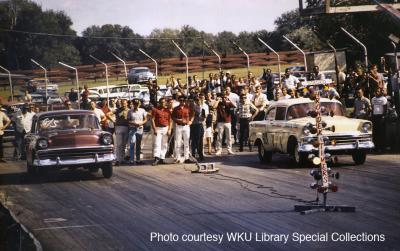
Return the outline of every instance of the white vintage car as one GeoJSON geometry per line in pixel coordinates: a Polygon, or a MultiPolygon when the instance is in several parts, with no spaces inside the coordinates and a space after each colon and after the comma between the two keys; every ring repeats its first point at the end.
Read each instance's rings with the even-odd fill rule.
{"type": "MultiPolygon", "coordinates": [[[[288,153],[292,159],[297,165],[302,166],[307,162],[310,154],[318,155],[318,146],[315,131],[315,127],[316,119],[310,116],[310,112],[315,110],[315,102],[307,98],[299,98],[293,99],[280,100],[271,104],[268,108],[266,112],[265,120],[250,122],[250,128],[249,139],[251,144],[258,146],[258,154],[261,162],[266,163],[271,161],[274,152],[288,153]]],[[[360,165],[364,163],[366,159],[366,154],[375,147],[372,138],[372,123],[367,120],[354,119],[345,117],[345,110],[340,101],[321,98],[322,123],[325,127],[322,133],[325,145],[325,152],[332,155],[345,154],[351,154],[356,165],[360,165]]]]}

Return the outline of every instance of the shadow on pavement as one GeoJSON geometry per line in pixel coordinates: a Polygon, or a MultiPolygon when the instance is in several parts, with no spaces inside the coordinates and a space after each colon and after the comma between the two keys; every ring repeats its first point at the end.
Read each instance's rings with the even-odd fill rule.
{"type": "Polygon", "coordinates": [[[91,173],[86,170],[76,169],[78,170],[63,170],[55,171],[57,170],[52,170],[45,174],[29,174],[25,172],[16,173],[0,174],[0,186],[6,185],[29,184],[54,183],[62,182],[85,181],[99,180],[104,178],[103,177],[100,170],[99,173],[91,173]]]}

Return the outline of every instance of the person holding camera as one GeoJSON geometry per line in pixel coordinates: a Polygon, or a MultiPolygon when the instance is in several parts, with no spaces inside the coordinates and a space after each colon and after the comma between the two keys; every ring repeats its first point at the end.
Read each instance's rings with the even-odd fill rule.
{"type": "Polygon", "coordinates": [[[217,134],[216,155],[221,155],[222,149],[222,142],[224,133],[225,133],[226,143],[228,154],[234,155],[232,150],[231,131],[231,125],[232,117],[231,108],[236,108],[236,104],[229,100],[228,96],[224,93],[219,97],[218,97],[216,103],[215,101],[214,107],[217,111],[217,134]]]}

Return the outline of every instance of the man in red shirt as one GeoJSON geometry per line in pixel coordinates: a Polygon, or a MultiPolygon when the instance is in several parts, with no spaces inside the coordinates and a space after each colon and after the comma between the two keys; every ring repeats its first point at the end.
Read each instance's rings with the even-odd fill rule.
{"type": "Polygon", "coordinates": [[[236,108],[236,104],[231,101],[224,93],[221,98],[218,98],[213,107],[217,110],[217,138],[216,151],[217,149],[216,155],[221,155],[222,147],[222,141],[224,133],[225,133],[226,142],[228,154],[233,155],[231,137],[231,125],[232,117],[231,108],[236,108]]]}
{"type": "Polygon", "coordinates": [[[172,118],[176,124],[175,139],[175,151],[177,163],[182,163],[182,143],[183,145],[183,150],[184,150],[183,154],[184,162],[187,163],[194,163],[189,159],[190,151],[189,141],[190,137],[190,126],[193,122],[194,116],[189,107],[184,96],[181,96],[178,98],[179,102],[179,106],[175,107],[172,113],[172,118]]]}
{"type": "Polygon", "coordinates": [[[171,113],[167,105],[165,98],[161,98],[159,101],[159,106],[152,109],[152,127],[154,134],[155,139],[154,140],[154,155],[155,161],[151,164],[154,166],[160,164],[158,163],[164,164],[165,157],[168,147],[168,137],[171,133],[172,127],[171,113]]]}

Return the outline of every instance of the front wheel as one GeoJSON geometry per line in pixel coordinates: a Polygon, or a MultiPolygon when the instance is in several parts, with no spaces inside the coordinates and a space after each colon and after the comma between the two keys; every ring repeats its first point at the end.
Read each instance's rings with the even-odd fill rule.
{"type": "Polygon", "coordinates": [[[352,154],[353,161],[354,161],[356,165],[361,165],[365,163],[366,159],[366,152],[358,151],[352,154]]]}
{"type": "Polygon", "coordinates": [[[258,155],[260,162],[264,164],[266,163],[270,163],[272,160],[272,154],[274,154],[270,151],[266,151],[264,148],[263,143],[260,142],[258,145],[258,155]]]}
{"type": "Polygon", "coordinates": [[[299,152],[299,147],[297,143],[297,141],[295,145],[292,149],[293,149],[293,152],[291,153],[291,157],[294,163],[299,167],[305,167],[307,164],[307,154],[305,153],[299,152]]]}
{"type": "Polygon", "coordinates": [[[102,168],[102,173],[105,179],[106,178],[111,178],[111,177],[113,173],[113,168],[112,163],[107,163],[103,165],[102,168]]]}

